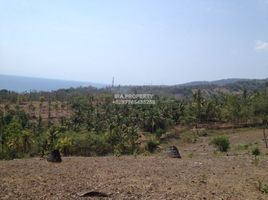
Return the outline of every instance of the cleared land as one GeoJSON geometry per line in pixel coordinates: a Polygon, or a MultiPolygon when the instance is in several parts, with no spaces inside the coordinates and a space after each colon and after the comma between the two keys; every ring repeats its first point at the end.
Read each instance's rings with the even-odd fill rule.
{"type": "Polygon", "coordinates": [[[262,180],[262,187],[268,183],[268,156],[262,140],[262,130],[240,130],[229,134],[232,146],[230,152],[226,153],[215,153],[215,149],[208,144],[212,136],[199,137],[195,143],[178,143],[173,139],[169,144],[176,144],[179,148],[183,158],[179,159],[168,158],[162,153],[150,156],[129,156],[115,157],[111,156],[103,157],[64,157],[63,162],[58,164],[50,163],[43,159],[37,158],[26,159],[7,161],[0,161],[0,199],[196,199],[201,200],[210,199],[255,200],[268,199],[268,194],[265,194],[258,189],[259,184],[262,180]],[[79,197],[78,192],[95,191],[106,193],[109,197],[79,197]],[[262,153],[257,163],[250,153],[250,149],[254,144],[260,147],[262,153]]]}

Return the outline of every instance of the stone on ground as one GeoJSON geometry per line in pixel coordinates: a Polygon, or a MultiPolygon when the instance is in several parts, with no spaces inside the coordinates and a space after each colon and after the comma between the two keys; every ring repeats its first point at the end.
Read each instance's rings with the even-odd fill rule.
{"type": "Polygon", "coordinates": [[[61,156],[59,150],[53,150],[49,155],[47,159],[47,161],[52,162],[62,162],[61,156]]]}
{"type": "Polygon", "coordinates": [[[181,158],[181,156],[176,146],[171,146],[167,148],[167,153],[169,157],[174,158],[181,158]]]}

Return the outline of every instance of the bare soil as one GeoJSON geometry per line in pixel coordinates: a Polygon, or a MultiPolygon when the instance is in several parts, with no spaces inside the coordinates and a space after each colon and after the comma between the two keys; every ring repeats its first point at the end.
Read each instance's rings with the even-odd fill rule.
{"type": "Polygon", "coordinates": [[[173,199],[208,200],[263,200],[268,199],[268,194],[265,194],[258,189],[259,184],[262,180],[262,188],[266,183],[268,186],[268,156],[262,140],[262,130],[244,130],[229,134],[232,146],[228,153],[220,153],[216,152],[214,147],[208,144],[211,136],[199,137],[196,143],[175,143],[181,152],[182,159],[169,158],[162,152],[156,155],[144,156],[129,156],[115,157],[111,156],[101,157],[63,157],[63,163],[49,163],[45,159],[37,158],[23,159],[7,161],[0,161],[0,199],[117,199],[173,199]],[[251,150],[237,150],[237,144],[253,143],[257,145],[261,148],[262,154],[256,162],[254,158],[249,152],[251,150]],[[106,194],[109,197],[79,197],[80,193],[96,191],[106,194]]]}

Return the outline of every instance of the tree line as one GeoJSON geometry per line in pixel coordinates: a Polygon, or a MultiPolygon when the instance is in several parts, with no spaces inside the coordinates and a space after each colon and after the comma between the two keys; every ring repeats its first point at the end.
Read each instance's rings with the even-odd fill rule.
{"type": "Polygon", "coordinates": [[[217,123],[229,123],[235,126],[245,125],[252,126],[259,126],[267,123],[268,115],[268,89],[252,92],[245,90],[241,93],[237,94],[233,93],[220,93],[207,96],[203,90],[199,89],[192,91],[191,97],[182,99],[171,96],[165,96],[155,95],[156,104],[150,105],[121,105],[113,104],[113,93],[105,91],[90,92],[81,94],[71,95],[65,95],[62,99],[67,105],[70,112],[70,116],[63,116],[56,121],[51,118],[51,112],[55,112],[55,107],[52,108],[51,103],[55,100],[49,96],[49,93],[43,96],[39,96],[40,104],[47,101],[49,107],[46,120],[40,114],[38,118],[31,116],[29,111],[21,108],[20,104],[25,103],[29,103],[29,99],[25,99],[25,94],[10,93],[11,96],[16,95],[16,100],[12,100],[13,104],[15,101],[15,107],[8,106],[10,101],[2,101],[2,107],[0,113],[0,159],[20,158],[26,156],[43,156],[53,149],[58,149],[65,155],[80,155],[87,156],[115,154],[113,155],[130,154],[136,154],[141,152],[140,143],[140,136],[144,133],[160,138],[166,131],[175,126],[185,126],[189,127],[197,126],[201,124],[209,125],[217,123]]]}

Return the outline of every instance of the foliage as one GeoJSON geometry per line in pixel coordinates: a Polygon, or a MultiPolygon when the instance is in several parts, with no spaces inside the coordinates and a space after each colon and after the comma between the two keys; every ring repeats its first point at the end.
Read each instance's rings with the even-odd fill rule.
{"type": "Polygon", "coordinates": [[[262,189],[262,192],[266,194],[268,194],[268,185],[264,185],[262,189]]]}
{"type": "MultiPolygon", "coordinates": [[[[256,83],[261,89],[255,90],[258,86],[241,83],[236,85],[227,85],[237,93],[210,92],[215,86],[186,87],[175,87],[168,88],[143,86],[139,87],[127,87],[108,89],[82,88],[62,90],[51,92],[34,92],[19,94],[4,90],[0,91],[1,102],[0,113],[0,158],[9,159],[23,157],[29,155],[44,155],[51,150],[57,148],[65,155],[82,155],[86,156],[114,154],[118,155],[127,154],[135,154],[139,151],[140,143],[139,137],[146,131],[153,140],[147,142],[147,151],[154,152],[165,133],[177,125],[186,127],[188,131],[180,133],[180,140],[188,142],[196,142],[201,132],[197,133],[191,129],[199,130],[198,125],[208,126],[216,124],[228,123],[234,127],[251,126],[258,126],[268,121],[268,91],[263,83],[256,83]],[[119,105],[113,104],[113,92],[127,92],[134,93],[154,93],[156,101],[155,105],[119,105]],[[64,109],[68,114],[57,118],[57,113],[64,109]],[[186,95],[178,98],[173,95],[182,92],[186,95]],[[49,113],[42,113],[47,107],[49,113]]],[[[214,145],[221,151],[227,151],[230,145],[228,138],[220,137],[213,140],[214,145]]],[[[247,149],[247,145],[239,147],[247,149]]]]}
{"type": "Polygon", "coordinates": [[[229,139],[225,136],[219,136],[217,137],[212,140],[212,144],[216,147],[217,147],[219,151],[223,152],[227,152],[230,146],[230,144],[229,139]]]}
{"type": "Polygon", "coordinates": [[[266,179],[266,177],[263,178],[257,181],[257,187],[259,191],[263,193],[268,194],[268,185],[264,183],[266,179]]]}
{"type": "Polygon", "coordinates": [[[237,144],[235,147],[235,148],[237,151],[248,150],[251,145],[252,147],[252,143],[239,143],[241,144],[237,144]]]}
{"type": "Polygon", "coordinates": [[[260,149],[256,146],[255,148],[254,146],[251,152],[253,153],[251,154],[255,156],[255,157],[260,155],[261,154],[260,149]]]}
{"type": "Polygon", "coordinates": [[[153,140],[149,140],[146,145],[146,150],[150,152],[151,153],[155,152],[155,151],[157,148],[159,144],[159,141],[153,140]]]}
{"type": "Polygon", "coordinates": [[[72,147],[73,143],[73,139],[70,137],[66,136],[62,138],[59,138],[57,142],[56,147],[58,149],[62,152],[64,156],[66,156],[70,154],[70,148],[72,147]]]}

